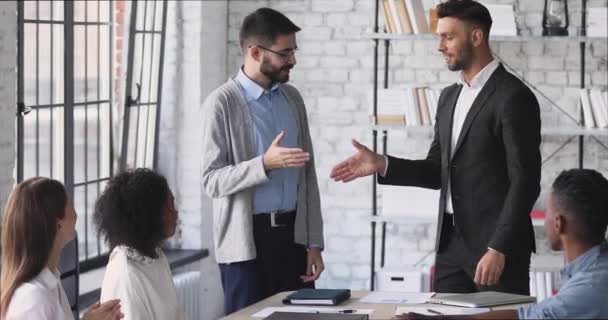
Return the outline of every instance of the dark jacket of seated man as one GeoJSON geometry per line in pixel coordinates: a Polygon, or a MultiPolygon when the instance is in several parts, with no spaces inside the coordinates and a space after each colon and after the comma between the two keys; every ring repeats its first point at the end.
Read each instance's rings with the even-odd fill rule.
{"type": "Polygon", "coordinates": [[[546,201],[545,232],[552,250],[564,250],[565,265],[560,272],[562,285],[557,294],[538,303],[511,310],[501,310],[469,316],[425,316],[411,313],[397,318],[400,319],[429,319],[433,318],[452,319],[608,319],[608,242],[605,238],[608,224],[608,180],[595,170],[583,169],[571,169],[561,173],[553,183],[551,192],[546,201]]]}

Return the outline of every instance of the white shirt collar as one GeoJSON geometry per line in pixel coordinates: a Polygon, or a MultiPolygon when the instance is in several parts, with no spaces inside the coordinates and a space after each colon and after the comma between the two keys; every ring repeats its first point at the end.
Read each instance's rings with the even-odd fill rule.
{"type": "Polygon", "coordinates": [[[461,71],[459,72],[457,80],[458,83],[466,87],[473,88],[482,88],[486,83],[494,72],[498,67],[500,63],[495,59],[494,59],[475,75],[470,84],[467,84],[464,78],[463,72],[461,71]]]}
{"type": "Polygon", "coordinates": [[[45,267],[38,275],[37,277],[40,282],[48,289],[55,289],[60,281],[60,276],[58,272],[59,271],[52,271],[47,267],[45,267]]]}

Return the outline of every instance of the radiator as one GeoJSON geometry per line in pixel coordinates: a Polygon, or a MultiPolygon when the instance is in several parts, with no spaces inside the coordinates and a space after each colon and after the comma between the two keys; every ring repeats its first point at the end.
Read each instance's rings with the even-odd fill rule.
{"type": "Polygon", "coordinates": [[[178,302],[181,304],[186,320],[196,320],[200,319],[201,310],[200,309],[202,294],[201,271],[189,271],[174,275],[173,279],[176,290],[178,302]]]}

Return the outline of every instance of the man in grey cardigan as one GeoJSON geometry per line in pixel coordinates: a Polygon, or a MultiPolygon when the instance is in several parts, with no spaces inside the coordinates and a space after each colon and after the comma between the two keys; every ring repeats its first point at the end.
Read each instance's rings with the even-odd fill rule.
{"type": "Polygon", "coordinates": [[[324,268],[321,251],[324,246],[322,216],[311,141],[304,102],[298,90],[288,84],[290,70],[295,64],[296,34],[300,29],[281,13],[268,8],[261,8],[245,17],[240,32],[240,43],[245,61],[237,75],[211,93],[203,103],[202,183],[205,191],[213,200],[213,228],[216,260],[219,264],[224,291],[225,313],[229,314],[278,292],[313,286],[324,268]]]}

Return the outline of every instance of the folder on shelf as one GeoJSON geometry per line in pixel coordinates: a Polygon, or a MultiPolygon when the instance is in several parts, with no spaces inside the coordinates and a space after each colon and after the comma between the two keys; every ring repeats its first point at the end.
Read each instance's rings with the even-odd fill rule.
{"type": "Polygon", "coordinates": [[[417,88],[416,90],[417,98],[419,103],[418,104],[420,109],[422,124],[425,126],[430,126],[431,124],[430,110],[429,110],[427,98],[425,92],[427,88],[417,88]]]}
{"type": "Polygon", "coordinates": [[[581,105],[583,112],[583,114],[584,124],[586,128],[594,128],[595,126],[595,120],[593,114],[592,108],[591,107],[591,103],[588,91],[585,89],[580,89],[579,92],[580,93],[581,105]]]}
{"type": "Polygon", "coordinates": [[[383,0],[382,2],[382,6],[385,20],[385,24],[386,32],[389,33],[395,33],[396,31],[395,23],[393,19],[388,0],[383,0]]]}
{"type": "Polygon", "coordinates": [[[303,288],[287,296],[282,302],[286,304],[301,305],[337,305],[349,299],[351,294],[349,289],[317,289],[303,288]]]}
{"type": "Polygon", "coordinates": [[[407,9],[412,26],[412,28],[415,34],[419,34],[428,33],[429,29],[423,5],[421,0],[406,0],[407,9]]]}
{"type": "Polygon", "coordinates": [[[406,5],[405,0],[395,0],[396,4],[397,12],[403,31],[403,33],[407,34],[411,34],[413,30],[412,29],[411,20],[410,22],[409,16],[406,5]]]}
{"type": "Polygon", "coordinates": [[[394,23],[395,29],[395,33],[402,34],[404,33],[404,31],[401,23],[399,17],[397,10],[396,0],[388,0],[389,8],[392,19],[394,23]]]}

